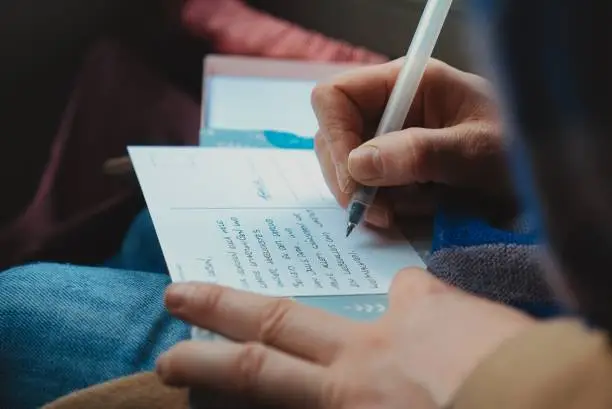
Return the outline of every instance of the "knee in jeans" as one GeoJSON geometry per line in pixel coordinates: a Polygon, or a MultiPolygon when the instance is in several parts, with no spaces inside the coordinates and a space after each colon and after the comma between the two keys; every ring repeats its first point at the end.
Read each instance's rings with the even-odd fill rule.
{"type": "Polygon", "coordinates": [[[53,263],[34,263],[13,267],[0,273],[0,289],[6,285],[27,286],[41,282],[48,281],[52,276],[56,276],[64,272],[67,266],[65,265],[53,263]]]}
{"type": "Polygon", "coordinates": [[[66,278],[67,266],[51,263],[35,263],[14,267],[0,273],[0,312],[5,312],[17,309],[22,309],[29,306],[29,308],[40,308],[35,303],[39,302],[48,305],[48,301],[47,296],[51,296],[59,290],[59,286],[66,286],[66,278]]]}

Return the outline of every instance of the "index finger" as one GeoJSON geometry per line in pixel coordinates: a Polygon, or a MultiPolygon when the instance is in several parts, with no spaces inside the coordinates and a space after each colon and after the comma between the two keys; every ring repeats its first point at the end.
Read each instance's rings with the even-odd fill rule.
{"type": "Polygon", "coordinates": [[[219,286],[200,283],[182,283],[171,285],[166,294],[166,304],[173,314],[199,327],[213,331],[233,340],[243,342],[254,341],[266,344],[293,355],[299,356],[323,364],[329,364],[343,345],[353,328],[353,323],[347,319],[302,304],[288,299],[269,297],[219,286]]]}
{"type": "Polygon", "coordinates": [[[330,81],[316,86],[312,94],[312,105],[319,124],[319,131],[326,141],[333,162],[336,168],[339,187],[342,191],[348,184],[349,179],[348,166],[348,153],[363,142],[364,135],[369,137],[368,133],[374,132],[374,127],[383,110],[402,64],[402,60],[396,60],[388,63],[356,69],[336,77],[330,81]]]}

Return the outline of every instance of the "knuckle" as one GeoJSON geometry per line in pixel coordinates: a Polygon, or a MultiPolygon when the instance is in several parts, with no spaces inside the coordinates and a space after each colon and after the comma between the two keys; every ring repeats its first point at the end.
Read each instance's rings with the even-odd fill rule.
{"type": "Polygon", "coordinates": [[[443,79],[446,74],[446,64],[439,60],[435,59],[430,59],[423,74],[423,77],[421,81],[421,87],[430,91],[435,88],[440,86],[440,83],[443,79]]]}
{"type": "Polygon", "coordinates": [[[347,403],[346,396],[347,396],[346,387],[343,382],[341,376],[335,377],[329,377],[324,383],[323,381],[320,397],[321,395],[321,407],[328,408],[336,408],[345,407],[347,403]]]}
{"type": "Polygon", "coordinates": [[[456,149],[460,152],[462,162],[466,163],[466,166],[474,165],[490,158],[497,158],[504,154],[503,144],[503,140],[500,132],[495,125],[483,120],[473,120],[462,124],[456,143],[460,146],[456,149]]]}
{"type": "Polygon", "coordinates": [[[317,156],[317,157],[322,158],[324,154],[327,149],[327,146],[324,134],[321,130],[318,130],[316,134],[315,133],[314,144],[314,149],[317,156]]]}
{"type": "Polygon", "coordinates": [[[239,390],[247,393],[255,390],[259,382],[260,377],[268,355],[268,351],[263,345],[254,343],[245,343],[236,356],[234,368],[236,382],[239,390]]]}
{"type": "Polygon", "coordinates": [[[343,141],[346,138],[347,126],[355,121],[354,114],[351,113],[345,98],[341,96],[343,94],[334,83],[316,85],[311,94],[311,103],[320,128],[318,133],[321,139],[325,138],[325,140],[328,144],[327,149],[334,150],[335,143],[343,141]]]}
{"type": "Polygon", "coordinates": [[[184,357],[189,355],[192,341],[182,341],[173,347],[166,355],[162,362],[158,362],[158,373],[165,381],[175,383],[180,383],[189,378],[184,361],[185,363],[184,357]]]}
{"type": "Polygon", "coordinates": [[[431,174],[430,176],[430,169],[429,159],[427,154],[426,143],[423,138],[413,137],[409,137],[412,135],[407,135],[407,147],[406,151],[405,162],[399,166],[398,171],[407,173],[408,177],[416,182],[427,182],[433,179],[431,174]]]}
{"type": "Polygon", "coordinates": [[[362,336],[357,339],[361,340],[360,346],[366,351],[372,352],[370,351],[383,351],[389,349],[392,337],[388,336],[390,335],[384,331],[382,327],[375,325],[371,325],[362,328],[362,336]]]}
{"type": "Polygon", "coordinates": [[[480,138],[481,125],[477,125],[467,133],[461,137],[461,142],[463,146],[462,159],[467,162],[472,162],[487,156],[490,152],[490,142],[485,138],[480,138]]]}
{"type": "Polygon", "coordinates": [[[222,287],[214,285],[204,285],[197,291],[193,292],[191,298],[187,303],[192,305],[194,304],[198,306],[198,310],[203,311],[214,311],[218,309],[220,304],[222,300],[225,289],[222,287]]]}
{"type": "Polygon", "coordinates": [[[420,285],[424,281],[428,281],[428,273],[423,270],[419,268],[409,267],[410,268],[405,268],[399,271],[392,280],[392,284],[399,285],[403,285],[407,287],[412,286],[420,285]]]}
{"type": "Polygon", "coordinates": [[[175,359],[171,352],[166,354],[167,355],[163,362],[163,365],[159,363],[157,365],[157,372],[163,381],[167,383],[172,382],[179,382],[183,378],[181,374],[180,365],[177,369],[177,364],[175,359]]]}
{"type": "Polygon", "coordinates": [[[393,279],[391,286],[393,295],[414,301],[424,296],[449,290],[451,287],[435,277],[425,270],[418,268],[407,268],[400,271],[393,279]]]}
{"type": "Polygon", "coordinates": [[[279,298],[269,302],[269,304],[264,307],[261,314],[258,335],[258,340],[264,344],[274,344],[279,337],[284,328],[288,316],[291,310],[294,306],[294,302],[283,298],[279,298]]]}
{"type": "Polygon", "coordinates": [[[311,103],[313,107],[316,115],[318,109],[329,95],[333,92],[334,86],[330,83],[318,83],[313,89],[311,93],[311,103]]]}
{"type": "MultiPolygon", "coordinates": [[[[337,151],[345,147],[353,137],[350,130],[351,126],[351,119],[345,117],[340,113],[341,109],[339,109],[334,112],[333,118],[331,115],[325,125],[325,134],[327,144],[330,151],[337,151]]],[[[360,137],[356,137],[357,141],[362,139],[360,137]]]]}
{"type": "Polygon", "coordinates": [[[427,64],[425,73],[428,77],[435,78],[440,76],[444,74],[450,66],[440,60],[434,58],[430,58],[427,64]]]}

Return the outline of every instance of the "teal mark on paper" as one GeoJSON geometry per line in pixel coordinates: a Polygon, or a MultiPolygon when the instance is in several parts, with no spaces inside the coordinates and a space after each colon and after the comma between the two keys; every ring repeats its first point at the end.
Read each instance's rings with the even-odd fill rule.
{"type": "Polygon", "coordinates": [[[314,149],[314,139],[311,137],[302,136],[287,132],[270,130],[242,130],[220,129],[205,129],[200,132],[200,146],[217,147],[269,148],[286,149],[299,149],[310,150],[314,149]]]}
{"type": "Polygon", "coordinates": [[[322,309],[335,314],[351,319],[359,321],[369,321],[374,320],[382,316],[388,310],[388,296],[385,294],[371,295],[349,295],[293,297],[294,301],[316,308],[322,309]]]}

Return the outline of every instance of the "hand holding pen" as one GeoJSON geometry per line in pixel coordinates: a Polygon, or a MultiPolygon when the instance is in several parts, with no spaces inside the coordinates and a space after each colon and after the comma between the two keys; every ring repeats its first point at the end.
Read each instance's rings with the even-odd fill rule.
{"type": "MultiPolygon", "coordinates": [[[[374,137],[401,130],[408,114],[428,62],[431,56],[453,0],[428,0],[404,61],[404,65],[399,73],[374,137]]],[[[346,236],[348,237],[354,229],[365,217],[366,211],[374,202],[378,188],[375,186],[359,185],[355,191],[348,208],[348,216],[346,236]]]]}
{"type": "Polygon", "coordinates": [[[365,217],[366,223],[382,228],[390,227],[396,217],[430,215],[433,211],[438,193],[449,188],[472,188],[489,195],[506,197],[511,194],[506,173],[501,130],[489,83],[478,76],[461,71],[435,59],[429,61],[406,119],[401,125],[402,130],[385,133],[370,139],[377,127],[404,61],[400,59],[385,64],[355,69],[317,86],[311,99],[320,126],[315,141],[315,149],[327,184],[341,206],[347,207],[358,185],[380,188],[373,205],[368,208],[365,217]],[[433,183],[435,189],[421,189],[422,183],[433,183]]]}

